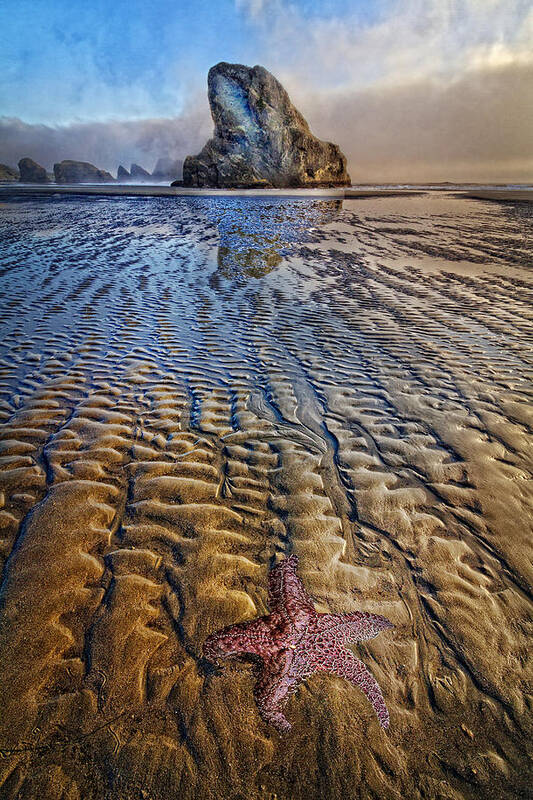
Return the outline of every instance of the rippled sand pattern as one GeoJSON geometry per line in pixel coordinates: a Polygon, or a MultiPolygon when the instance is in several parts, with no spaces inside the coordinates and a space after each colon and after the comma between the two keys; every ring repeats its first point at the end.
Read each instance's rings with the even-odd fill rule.
{"type": "Polygon", "coordinates": [[[527,643],[531,641],[531,344],[532,338],[531,205],[507,206],[431,196],[357,201],[222,199],[23,199],[0,207],[2,322],[0,349],[0,786],[0,797],[12,800],[99,800],[103,798],[270,800],[528,797],[532,672],[527,643]],[[396,627],[356,649],[382,687],[392,717],[389,731],[384,733],[363,694],[339,678],[315,674],[286,705],[293,730],[283,738],[262,722],[252,698],[253,668],[239,660],[217,674],[200,656],[205,637],[216,629],[266,613],[268,566],[289,551],[299,555],[301,577],[321,612],[363,610],[386,615],[396,627]]]}

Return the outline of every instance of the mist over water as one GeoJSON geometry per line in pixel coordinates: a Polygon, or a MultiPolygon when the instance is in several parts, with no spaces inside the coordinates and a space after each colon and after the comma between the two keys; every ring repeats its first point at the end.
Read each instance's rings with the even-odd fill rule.
{"type": "MultiPolygon", "coordinates": [[[[533,70],[531,65],[519,65],[484,71],[473,71],[450,83],[419,80],[405,87],[377,87],[365,90],[345,89],[329,92],[314,88],[290,78],[286,83],[292,100],[308,121],[314,134],[339,145],[348,158],[348,171],[354,183],[438,182],[525,183],[533,181],[533,157],[531,153],[531,140],[533,133],[533,70]]],[[[90,162],[115,174],[119,164],[139,163],[151,173],[159,157],[180,158],[199,152],[214,130],[204,89],[191,96],[184,112],[175,118],[122,121],[82,122],[66,126],[30,125],[18,119],[0,118],[0,162],[15,166],[21,157],[29,156],[50,170],[55,162],[68,158],[90,162]]]]}
{"type": "Polygon", "coordinates": [[[211,133],[212,127],[208,109],[200,109],[173,119],[149,119],[145,120],[77,123],[65,126],[31,125],[17,119],[0,118],[0,162],[15,166],[22,157],[29,156],[51,172],[54,163],[67,159],[87,161],[109,171],[115,176],[119,163],[129,169],[131,163],[138,163],[151,173],[159,158],[182,159],[189,153],[197,152],[211,133]]]}

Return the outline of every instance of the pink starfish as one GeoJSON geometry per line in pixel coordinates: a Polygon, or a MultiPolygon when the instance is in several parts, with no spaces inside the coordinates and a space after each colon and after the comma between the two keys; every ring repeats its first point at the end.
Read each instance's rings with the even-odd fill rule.
{"type": "Polygon", "coordinates": [[[321,614],[315,611],[312,601],[296,573],[298,558],[292,555],[273,568],[269,575],[269,602],[272,613],[256,620],[233,625],[211,635],[205,641],[203,651],[206,658],[216,662],[218,658],[237,657],[254,657],[261,660],[254,695],[261,717],[281,732],[289,731],[292,727],[281,711],[288,698],[306,678],[316,671],[322,671],[340,676],[360,687],[372,704],[382,727],[387,728],[389,724],[389,715],[379,685],[363,663],[356,658],[344,645],[348,643],[374,638],[380,631],[394,626],[383,616],[358,611],[342,614],[321,614]]]}

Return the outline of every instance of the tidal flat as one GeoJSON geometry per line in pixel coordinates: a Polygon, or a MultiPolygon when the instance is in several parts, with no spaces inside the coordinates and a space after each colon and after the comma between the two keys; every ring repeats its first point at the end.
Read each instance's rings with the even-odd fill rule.
{"type": "Polygon", "coordinates": [[[533,204],[488,202],[437,193],[362,199],[265,197],[3,197],[0,204],[1,337],[0,344],[0,794],[1,800],[197,800],[401,800],[507,800],[530,797],[532,721],[532,464],[533,204]],[[203,642],[215,630],[268,613],[267,582],[270,567],[288,554],[298,555],[300,577],[320,613],[365,611],[385,616],[395,626],[353,649],[378,681],[390,714],[390,727],[383,731],[365,695],[341,678],[317,672],[300,687],[283,710],[293,729],[282,736],[260,718],[253,696],[254,665],[237,659],[216,670],[202,655],[203,642]]]}

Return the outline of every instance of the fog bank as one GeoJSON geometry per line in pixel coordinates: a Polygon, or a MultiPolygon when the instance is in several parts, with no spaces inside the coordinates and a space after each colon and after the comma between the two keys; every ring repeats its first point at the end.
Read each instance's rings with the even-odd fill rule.
{"type": "Polygon", "coordinates": [[[62,126],[55,126],[28,124],[17,118],[0,118],[0,162],[15,166],[20,158],[28,155],[51,171],[55,162],[65,159],[88,161],[115,174],[119,164],[123,164],[128,170],[132,162],[138,163],[151,172],[159,157],[182,158],[189,153],[199,150],[211,132],[212,126],[208,109],[199,104],[199,109],[174,118],[99,122],[83,122],[62,126]]]}
{"type": "MultiPolygon", "coordinates": [[[[301,110],[316,135],[339,144],[346,155],[352,182],[463,181],[490,182],[533,182],[533,64],[512,64],[507,66],[469,71],[456,80],[445,82],[427,79],[402,86],[336,91],[309,91],[307,85],[288,79],[284,82],[295,105],[301,110]]],[[[15,166],[21,157],[30,156],[50,170],[55,162],[67,158],[89,161],[115,174],[120,162],[128,168],[132,160],[151,171],[159,157],[181,158],[199,151],[212,132],[206,91],[192,97],[185,113],[175,118],[81,123],[65,126],[30,125],[14,118],[0,118],[0,162],[15,166]]]]}

